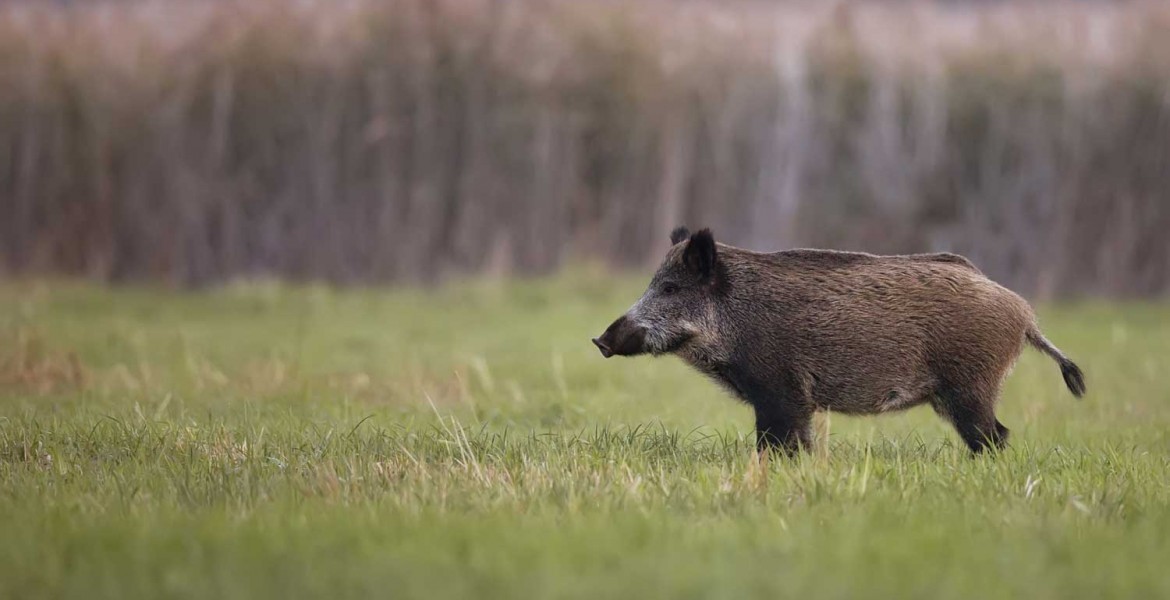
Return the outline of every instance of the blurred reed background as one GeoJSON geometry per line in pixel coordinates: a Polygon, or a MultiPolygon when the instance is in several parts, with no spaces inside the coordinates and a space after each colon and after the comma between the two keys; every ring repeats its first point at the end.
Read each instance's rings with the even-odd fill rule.
{"type": "Polygon", "coordinates": [[[672,225],[711,226],[723,241],[762,250],[811,245],[891,253],[945,249],[967,254],[995,279],[1034,297],[1155,295],[1170,289],[1170,8],[1162,3],[825,3],[557,0],[265,0],[169,2],[6,3],[0,10],[0,275],[75,275],[103,281],[157,281],[189,287],[254,276],[342,283],[433,282],[458,274],[540,274],[577,261],[601,260],[623,269],[656,264],[672,225]]]}

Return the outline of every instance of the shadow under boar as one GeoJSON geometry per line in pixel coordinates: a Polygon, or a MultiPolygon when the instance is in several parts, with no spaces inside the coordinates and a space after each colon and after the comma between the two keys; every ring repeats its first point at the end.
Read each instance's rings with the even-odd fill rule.
{"type": "Polygon", "coordinates": [[[1065,383],[1078,398],[1086,391],[1082,371],[1041,334],[1030,305],[1018,295],[990,280],[966,258],[950,253],[884,256],[863,253],[802,249],[763,254],[716,243],[708,228],[693,234],[681,226],[671,234],[672,246],[640,300],[593,342],[603,355],[676,354],[754,408],[758,451],[779,447],[791,454],[810,445],[812,414],[819,409],[848,414],[870,414],[901,410],[927,403],[953,425],[973,453],[1005,446],[1009,431],[994,414],[1001,384],[1027,342],[1059,363],[1065,383]]]}

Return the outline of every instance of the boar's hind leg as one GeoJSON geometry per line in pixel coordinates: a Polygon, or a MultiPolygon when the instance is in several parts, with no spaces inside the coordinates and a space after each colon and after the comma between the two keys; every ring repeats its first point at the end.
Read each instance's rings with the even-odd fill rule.
{"type": "Polygon", "coordinates": [[[972,453],[978,454],[990,449],[1001,449],[1006,446],[1009,430],[995,418],[994,410],[995,393],[974,393],[950,390],[938,397],[933,404],[935,411],[952,423],[972,453]]]}
{"type": "Polygon", "coordinates": [[[763,452],[778,448],[790,456],[796,455],[801,449],[811,449],[811,435],[812,413],[797,406],[772,406],[755,406],[756,422],[757,452],[763,452]]]}

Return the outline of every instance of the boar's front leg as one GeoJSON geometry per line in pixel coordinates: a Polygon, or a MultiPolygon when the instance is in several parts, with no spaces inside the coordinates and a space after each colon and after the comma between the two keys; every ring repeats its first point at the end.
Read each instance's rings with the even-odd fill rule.
{"type": "Polygon", "coordinates": [[[807,450],[812,447],[811,441],[812,411],[796,403],[774,400],[767,404],[755,404],[756,420],[757,451],[762,453],[775,449],[782,450],[789,456],[795,456],[803,449],[807,450]]]}
{"type": "Polygon", "coordinates": [[[754,408],[756,417],[756,448],[760,454],[775,449],[784,451],[788,456],[795,456],[802,448],[811,450],[811,431],[814,408],[810,387],[792,372],[774,371],[757,375],[746,369],[722,367],[715,370],[716,378],[736,395],[754,408]]]}

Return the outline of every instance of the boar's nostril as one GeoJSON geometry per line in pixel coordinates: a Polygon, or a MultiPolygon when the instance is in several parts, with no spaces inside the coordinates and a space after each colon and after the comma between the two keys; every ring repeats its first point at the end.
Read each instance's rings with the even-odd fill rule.
{"type": "Polygon", "coordinates": [[[593,338],[592,341],[597,347],[600,351],[604,358],[610,358],[613,354],[612,350],[604,343],[598,338],[593,338]]]}

